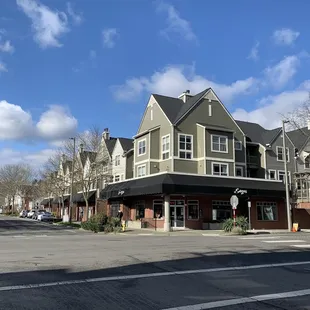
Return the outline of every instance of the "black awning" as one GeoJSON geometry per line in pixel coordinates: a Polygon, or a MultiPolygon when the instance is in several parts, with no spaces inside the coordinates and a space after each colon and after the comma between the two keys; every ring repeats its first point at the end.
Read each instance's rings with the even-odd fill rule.
{"type": "Polygon", "coordinates": [[[236,194],[239,195],[243,192],[243,196],[281,197],[285,197],[285,187],[283,182],[271,181],[246,178],[231,178],[181,174],[175,173],[166,173],[150,176],[151,177],[133,179],[122,182],[111,184],[102,190],[100,196],[103,199],[112,199],[135,196],[160,194],[205,195],[219,194],[228,195],[236,194]]]}
{"type": "Polygon", "coordinates": [[[159,194],[163,193],[163,184],[165,184],[166,174],[162,174],[160,175],[155,175],[151,177],[145,178],[139,178],[113,184],[111,184],[106,187],[101,191],[100,196],[103,199],[117,198],[144,195],[152,195],[159,194]]]}
{"type": "MultiPolygon", "coordinates": [[[[57,204],[62,202],[62,197],[55,197],[52,201],[52,203],[57,204]]],[[[70,200],[70,195],[64,195],[63,197],[64,203],[70,200]]]]}
{"type": "Polygon", "coordinates": [[[247,178],[227,178],[223,177],[201,176],[174,174],[170,174],[170,184],[164,184],[164,193],[171,194],[202,194],[231,195],[233,194],[245,196],[279,197],[285,197],[285,186],[283,182],[271,181],[263,179],[262,180],[247,178]]]}
{"type": "MultiPolygon", "coordinates": [[[[73,196],[73,203],[81,203],[85,202],[85,201],[83,193],[78,193],[74,195],[73,196]]],[[[95,202],[96,198],[96,194],[95,196],[96,191],[92,191],[88,193],[88,202],[95,202]]]]}
{"type": "Polygon", "coordinates": [[[47,204],[52,203],[53,199],[54,198],[45,198],[47,199],[43,199],[40,204],[43,205],[49,205],[47,204]]]}

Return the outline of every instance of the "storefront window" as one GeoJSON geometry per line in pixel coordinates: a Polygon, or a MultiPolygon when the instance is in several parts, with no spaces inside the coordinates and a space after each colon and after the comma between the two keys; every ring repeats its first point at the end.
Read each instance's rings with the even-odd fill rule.
{"type": "Polygon", "coordinates": [[[118,203],[113,203],[112,205],[111,203],[110,210],[111,217],[117,217],[118,215],[118,211],[120,208],[120,204],[118,203]]]}
{"type": "Polygon", "coordinates": [[[196,200],[188,200],[187,204],[188,208],[188,219],[191,220],[195,220],[199,219],[199,202],[196,200]]]}
{"type": "Polygon", "coordinates": [[[143,201],[137,201],[135,205],[136,209],[136,220],[142,219],[145,218],[145,202],[143,201]]]}
{"type": "Polygon", "coordinates": [[[261,221],[276,221],[278,220],[277,207],[277,203],[275,202],[258,202],[256,203],[257,209],[257,219],[261,221]]]}
{"type": "Polygon", "coordinates": [[[229,218],[231,218],[232,212],[232,208],[229,201],[225,201],[216,200],[212,201],[212,220],[221,222],[229,218]]]}
{"type": "Polygon", "coordinates": [[[163,201],[161,200],[154,200],[153,203],[153,210],[154,218],[160,219],[161,218],[164,216],[164,210],[163,201]]]}

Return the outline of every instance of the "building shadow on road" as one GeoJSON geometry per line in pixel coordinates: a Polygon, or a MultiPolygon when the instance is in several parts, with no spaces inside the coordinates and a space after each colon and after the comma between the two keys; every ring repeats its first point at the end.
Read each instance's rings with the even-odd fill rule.
{"type": "MultiPolygon", "coordinates": [[[[246,254],[234,252],[219,255],[201,252],[201,253],[186,253],[192,254],[193,258],[164,260],[166,261],[148,262],[144,263],[140,261],[135,264],[124,266],[86,271],[74,272],[69,269],[55,269],[1,273],[0,276],[0,287],[44,283],[67,281],[71,281],[85,279],[112,277],[119,277],[158,273],[170,273],[188,270],[192,271],[205,269],[237,267],[259,265],[266,265],[288,263],[284,266],[277,267],[279,268],[290,269],[289,263],[301,262],[310,261],[310,250],[290,251],[273,251],[267,252],[246,254]]],[[[40,264],[41,256],[33,259],[32,264],[40,264]]],[[[301,268],[303,274],[305,271],[304,267],[301,268]]],[[[115,260],[120,260],[120,257],[115,257],[115,260]]],[[[59,265],[62,262],[54,262],[59,265]]],[[[293,270],[296,272],[296,265],[293,270]]],[[[309,277],[310,275],[310,267],[309,269],[309,277]]]]}

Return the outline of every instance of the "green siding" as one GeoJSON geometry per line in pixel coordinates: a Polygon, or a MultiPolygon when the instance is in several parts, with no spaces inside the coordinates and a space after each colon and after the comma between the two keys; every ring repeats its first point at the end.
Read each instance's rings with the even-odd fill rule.
{"type": "Polygon", "coordinates": [[[146,134],[140,137],[135,140],[135,151],[134,149],[135,157],[135,161],[136,163],[140,161],[147,160],[149,158],[150,146],[149,134],[147,132],[146,134]],[[143,140],[146,139],[146,153],[143,155],[138,156],[138,145],[139,141],[143,140]]]}
{"type": "Polygon", "coordinates": [[[160,129],[156,129],[150,133],[151,138],[150,151],[151,151],[150,158],[153,159],[161,159],[160,156],[161,155],[160,152],[160,129]]]}
{"type": "Polygon", "coordinates": [[[228,159],[233,159],[233,146],[234,148],[233,141],[233,134],[231,133],[221,131],[217,131],[208,129],[206,129],[206,156],[208,157],[212,157],[228,159]],[[228,153],[213,152],[212,149],[212,135],[218,135],[228,137],[228,153]]]}
{"type": "Polygon", "coordinates": [[[133,158],[134,154],[133,152],[129,155],[127,155],[126,162],[126,179],[127,179],[133,178],[133,158]]]}
{"type": "Polygon", "coordinates": [[[174,171],[177,172],[191,173],[195,174],[198,173],[197,165],[197,161],[185,160],[179,159],[175,159],[174,162],[174,171]]]}

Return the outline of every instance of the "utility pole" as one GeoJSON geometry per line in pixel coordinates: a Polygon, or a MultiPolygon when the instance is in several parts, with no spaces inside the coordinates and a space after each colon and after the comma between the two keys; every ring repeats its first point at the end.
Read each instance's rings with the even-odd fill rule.
{"type": "Polygon", "coordinates": [[[287,217],[288,227],[288,231],[290,232],[292,228],[291,213],[290,203],[289,188],[289,182],[287,166],[287,159],[286,146],[286,142],[285,135],[286,137],[285,127],[285,123],[288,123],[288,121],[282,120],[282,128],[283,148],[284,161],[285,177],[285,183],[286,201],[287,217]]]}
{"type": "Polygon", "coordinates": [[[73,201],[73,195],[74,177],[75,159],[76,140],[76,138],[75,137],[69,139],[73,140],[73,151],[72,166],[71,183],[70,194],[70,198],[69,215],[69,223],[73,222],[72,221],[72,217],[73,201]]]}

